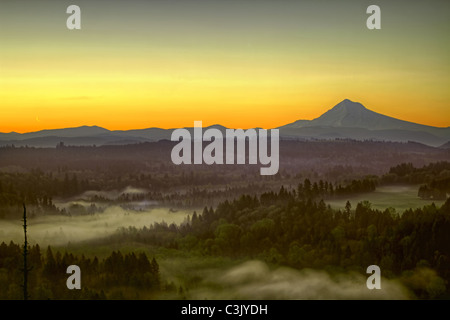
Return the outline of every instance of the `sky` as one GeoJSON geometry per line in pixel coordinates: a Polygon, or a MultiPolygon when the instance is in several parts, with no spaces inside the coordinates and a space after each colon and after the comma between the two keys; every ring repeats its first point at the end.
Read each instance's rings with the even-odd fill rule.
{"type": "Polygon", "coordinates": [[[404,120],[440,127],[450,126],[450,24],[448,18],[450,1],[322,0],[297,1],[293,0],[170,0],[130,1],[106,0],[100,1],[72,0],[68,1],[2,0],[0,4],[0,132],[25,132],[88,125],[96,125],[112,130],[122,130],[154,127],[169,128],[193,126],[195,120],[203,121],[203,126],[217,124],[237,128],[261,127],[273,128],[302,119],[315,119],[345,98],[359,102],[371,110],[404,120]],[[70,30],[66,27],[67,7],[76,3],[81,9],[81,30],[70,30]],[[376,3],[381,9],[381,30],[370,30],[366,27],[367,7],[376,3]]]}

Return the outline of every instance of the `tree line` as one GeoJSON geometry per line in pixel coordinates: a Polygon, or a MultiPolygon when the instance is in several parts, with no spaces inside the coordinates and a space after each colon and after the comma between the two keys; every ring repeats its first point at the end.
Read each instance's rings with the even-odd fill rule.
{"type": "MultiPolygon", "coordinates": [[[[50,245],[43,254],[40,247],[37,243],[36,245],[29,246],[28,263],[32,268],[29,273],[28,290],[30,299],[121,299],[151,298],[167,292],[172,293],[177,291],[174,284],[165,282],[161,279],[159,265],[154,257],[150,261],[145,253],[141,252],[137,253],[131,252],[123,254],[119,251],[114,251],[104,259],[88,258],[83,255],[79,256],[66,251],[63,254],[59,251],[54,252],[50,245]],[[81,270],[81,290],[69,290],[66,286],[67,275],[66,270],[69,265],[78,265],[81,270]]],[[[0,247],[0,294],[0,299],[23,299],[21,284],[22,280],[22,250],[21,246],[12,242],[8,244],[1,242],[0,247]]]]}
{"type": "Polygon", "coordinates": [[[434,180],[439,179],[446,178],[450,178],[450,162],[446,161],[439,161],[430,163],[421,167],[416,167],[411,162],[399,164],[390,168],[387,174],[383,175],[382,180],[383,183],[395,183],[418,184],[429,183],[434,180]]]}
{"type": "Polygon", "coordinates": [[[420,186],[418,192],[418,196],[424,199],[431,200],[429,199],[440,200],[446,200],[450,192],[450,177],[448,178],[434,179],[429,183],[420,186]]]}
{"type": "Polygon", "coordinates": [[[388,209],[383,211],[372,209],[369,202],[359,202],[354,209],[348,201],[345,210],[335,210],[328,206],[321,200],[306,199],[300,194],[281,188],[279,192],[264,193],[260,197],[244,195],[233,201],[225,201],[215,209],[205,208],[201,214],[195,213],[181,225],[157,223],[143,229],[125,228],[108,240],[114,242],[132,241],[186,251],[202,256],[225,256],[238,259],[260,259],[275,265],[285,265],[299,269],[304,268],[314,268],[338,271],[347,270],[356,270],[364,274],[367,266],[375,264],[380,266],[384,276],[391,278],[398,278],[419,298],[430,298],[449,297],[450,265],[450,199],[439,208],[433,204],[417,209],[410,209],[400,214],[388,209]]]}

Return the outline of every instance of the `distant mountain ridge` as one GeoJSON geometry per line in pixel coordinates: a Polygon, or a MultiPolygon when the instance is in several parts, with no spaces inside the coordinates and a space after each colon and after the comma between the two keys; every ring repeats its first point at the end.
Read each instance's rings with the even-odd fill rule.
{"type": "MultiPolygon", "coordinates": [[[[395,141],[405,142],[412,141],[436,147],[442,146],[447,148],[450,140],[450,127],[442,128],[428,126],[401,120],[377,113],[366,108],[362,104],[345,99],[316,119],[310,120],[298,120],[292,123],[279,127],[281,139],[343,139],[366,140],[395,141]]],[[[173,129],[150,128],[133,130],[109,130],[96,126],[83,126],[72,128],[45,130],[21,134],[16,132],[6,133],[0,133],[0,146],[9,145],[43,147],[54,147],[61,142],[67,145],[93,145],[126,144],[157,141],[166,139],[170,140],[173,129]]],[[[226,128],[218,124],[210,127],[217,128],[223,132],[226,128]]]]}
{"type": "Polygon", "coordinates": [[[450,127],[442,128],[423,125],[398,119],[374,112],[364,107],[362,104],[346,99],[341,102],[317,118],[312,120],[299,120],[279,128],[281,137],[289,138],[326,138],[330,139],[335,138],[345,138],[359,140],[375,140],[398,141],[402,142],[413,141],[433,146],[441,146],[450,140],[450,127]]]}

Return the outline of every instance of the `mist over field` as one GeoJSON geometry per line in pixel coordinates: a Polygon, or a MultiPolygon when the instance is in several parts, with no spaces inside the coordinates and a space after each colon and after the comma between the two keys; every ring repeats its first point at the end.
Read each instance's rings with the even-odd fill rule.
{"type": "MultiPolygon", "coordinates": [[[[180,210],[175,212],[167,208],[160,208],[144,209],[141,211],[128,210],[116,205],[111,206],[107,206],[103,212],[88,215],[66,216],[61,215],[41,216],[32,219],[28,219],[28,239],[29,243],[33,244],[37,243],[42,246],[51,245],[65,245],[69,242],[74,243],[102,238],[111,235],[120,228],[127,228],[131,226],[138,228],[148,227],[155,222],[162,222],[180,224],[185,220],[188,214],[193,212],[180,210]]],[[[22,221],[0,220],[0,242],[7,243],[11,241],[18,243],[23,242],[22,221]]],[[[69,206],[73,204],[72,202],[61,204],[63,206],[69,206]]]]}
{"type": "Polygon", "coordinates": [[[148,192],[148,190],[143,188],[137,188],[130,186],[128,186],[121,190],[112,190],[108,191],[98,190],[91,190],[83,192],[82,194],[76,197],[76,198],[81,199],[88,199],[94,197],[100,197],[109,200],[114,200],[121,196],[130,195],[128,196],[140,195],[144,194],[148,192]]]}
{"type": "Polygon", "coordinates": [[[324,271],[308,269],[297,270],[287,267],[281,267],[271,270],[267,264],[261,261],[251,260],[225,270],[209,270],[200,288],[192,291],[189,298],[198,299],[252,299],[271,300],[280,299],[284,300],[297,299],[400,299],[408,299],[408,290],[396,280],[381,279],[382,288],[378,290],[368,290],[366,286],[366,278],[359,274],[351,272],[332,276],[324,271]]]}
{"type": "Polygon", "coordinates": [[[89,210],[101,211],[110,206],[111,203],[134,210],[142,210],[151,208],[155,208],[159,205],[158,201],[142,200],[131,201],[128,199],[140,196],[144,196],[150,191],[143,188],[137,188],[130,186],[128,186],[121,190],[88,190],[79,195],[71,197],[70,199],[55,199],[53,202],[58,209],[63,209],[72,214],[77,212],[82,207],[81,212],[89,212],[89,210]],[[126,205],[122,200],[126,199],[126,205]]]}

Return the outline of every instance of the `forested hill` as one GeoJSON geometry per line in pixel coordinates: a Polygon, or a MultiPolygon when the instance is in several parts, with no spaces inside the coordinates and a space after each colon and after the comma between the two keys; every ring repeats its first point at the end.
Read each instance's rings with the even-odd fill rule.
{"type": "Polygon", "coordinates": [[[398,278],[420,298],[435,298],[449,296],[450,268],[450,199],[439,209],[434,204],[415,210],[408,210],[400,215],[392,212],[388,209],[382,211],[371,209],[369,202],[358,203],[353,210],[349,202],[344,210],[333,210],[322,201],[303,200],[283,188],[277,193],[269,192],[257,197],[243,196],[239,199],[231,202],[227,201],[218,206],[216,210],[205,208],[201,214],[194,213],[187,223],[180,226],[161,224],[138,230],[134,228],[122,229],[121,233],[112,237],[108,242],[116,242],[133,241],[186,251],[203,256],[225,256],[242,259],[260,259],[275,265],[287,265],[298,269],[309,268],[333,270],[337,272],[347,270],[357,270],[363,274],[368,265],[379,265],[384,276],[390,278],[398,278]]]}
{"type": "MultiPolygon", "coordinates": [[[[155,172],[171,175],[185,171],[189,172],[193,170],[198,173],[207,171],[250,174],[258,178],[260,166],[242,165],[236,166],[214,165],[178,166],[173,164],[171,160],[171,150],[177,143],[164,140],[158,142],[134,144],[117,146],[87,146],[83,147],[67,146],[56,148],[8,147],[0,147],[0,168],[4,171],[15,172],[34,169],[39,169],[45,172],[58,172],[62,171],[70,173],[88,171],[109,176],[130,175],[155,172]]],[[[293,175],[303,172],[316,172],[326,174],[325,179],[332,180],[343,174],[382,174],[388,171],[390,167],[406,162],[410,162],[415,166],[422,166],[431,162],[446,161],[450,160],[450,150],[437,148],[411,142],[407,143],[372,141],[358,141],[337,139],[332,141],[326,140],[309,141],[295,140],[280,140],[280,175],[284,172],[293,175]]]]}

